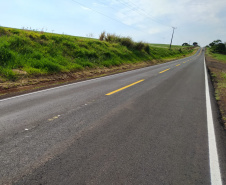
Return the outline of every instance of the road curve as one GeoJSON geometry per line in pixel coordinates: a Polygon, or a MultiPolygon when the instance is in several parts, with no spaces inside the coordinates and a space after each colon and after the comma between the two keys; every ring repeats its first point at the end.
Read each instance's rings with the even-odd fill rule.
{"type": "Polygon", "coordinates": [[[223,129],[218,121],[218,114],[213,95],[213,90],[210,83],[210,96],[212,104],[213,119],[218,153],[220,176],[216,181],[211,180],[209,141],[207,122],[204,57],[204,52],[201,48],[194,56],[158,65],[118,74],[85,81],[10,98],[0,100],[0,184],[113,184],[210,184],[225,183],[226,161],[226,136],[223,129]]]}

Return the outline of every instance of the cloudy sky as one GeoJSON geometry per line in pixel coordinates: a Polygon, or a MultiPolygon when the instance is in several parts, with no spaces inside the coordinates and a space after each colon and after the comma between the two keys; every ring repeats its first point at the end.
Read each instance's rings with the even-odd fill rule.
{"type": "Polygon", "coordinates": [[[152,43],[170,43],[172,32],[172,27],[176,27],[174,37],[173,44],[180,45],[185,42],[189,43],[198,42],[201,46],[205,46],[214,40],[219,39],[226,43],[226,0],[138,0],[50,0],[0,0],[0,26],[19,28],[26,28],[39,30],[43,30],[48,32],[61,33],[78,36],[88,36],[98,38],[101,32],[114,33],[123,36],[130,36],[136,41],[142,41],[152,43]]]}

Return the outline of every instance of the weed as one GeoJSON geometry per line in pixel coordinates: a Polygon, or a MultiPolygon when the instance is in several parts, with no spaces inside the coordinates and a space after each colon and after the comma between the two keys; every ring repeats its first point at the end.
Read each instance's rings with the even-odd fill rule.
{"type": "Polygon", "coordinates": [[[5,45],[1,46],[0,47],[0,66],[8,66],[9,63],[14,61],[15,59],[14,55],[10,49],[5,45]]]}

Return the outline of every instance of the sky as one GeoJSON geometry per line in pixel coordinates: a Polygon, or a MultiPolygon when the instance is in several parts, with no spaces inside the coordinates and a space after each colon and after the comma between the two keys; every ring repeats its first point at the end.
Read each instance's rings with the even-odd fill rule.
{"type": "Polygon", "coordinates": [[[198,42],[200,46],[205,46],[215,40],[219,39],[226,43],[226,0],[147,0],[60,0],[0,0],[0,26],[23,29],[28,29],[78,36],[98,38],[102,32],[131,37],[134,41],[141,41],[151,43],[169,44],[173,33],[173,27],[175,28],[173,42],[174,45],[181,45],[185,42],[189,43],[198,42]]]}

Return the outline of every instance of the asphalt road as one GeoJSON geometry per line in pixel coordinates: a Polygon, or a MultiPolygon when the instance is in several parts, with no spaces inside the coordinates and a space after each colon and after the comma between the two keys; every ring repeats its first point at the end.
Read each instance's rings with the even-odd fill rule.
{"type": "Polygon", "coordinates": [[[215,174],[215,170],[211,171],[210,142],[207,125],[207,118],[204,63],[204,51],[200,50],[194,56],[159,65],[77,83],[6,99],[0,100],[0,184],[19,184],[23,185],[66,184],[151,184],[155,185],[170,184],[186,185],[191,184],[220,184],[226,184],[226,137],[225,132],[218,120],[218,114],[213,96],[213,90],[210,84],[210,95],[211,100],[219,163],[221,176],[219,179],[215,174]],[[217,180],[213,181],[215,175],[217,180]]]}

